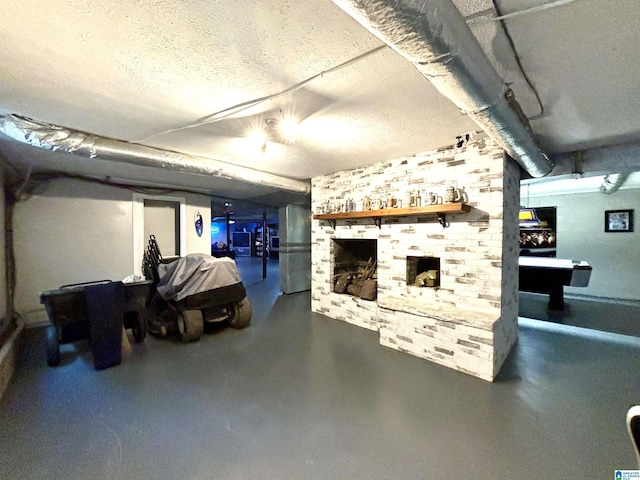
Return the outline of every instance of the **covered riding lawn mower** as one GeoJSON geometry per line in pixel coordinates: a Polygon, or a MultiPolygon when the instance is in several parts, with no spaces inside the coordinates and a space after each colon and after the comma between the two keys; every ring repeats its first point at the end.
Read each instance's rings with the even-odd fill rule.
{"type": "Polygon", "coordinates": [[[249,325],[252,315],[252,310],[234,260],[228,257],[218,258],[203,254],[189,254],[184,257],[163,258],[155,237],[151,235],[143,260],[142,271],[147,279],[152,281],[151,295],[147,312],[149,332],[163,337],[171,333],[177,333],[183,342],[193,342],[199,340],[204,330],[204,323],[225,321],[233,328],[241,329],[249,325]]]}

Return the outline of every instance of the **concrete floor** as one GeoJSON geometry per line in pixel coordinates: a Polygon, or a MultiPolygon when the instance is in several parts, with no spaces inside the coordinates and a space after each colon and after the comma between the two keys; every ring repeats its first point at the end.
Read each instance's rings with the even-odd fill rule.
{"type": "Polygon", "coordinates": [[[624,303],[618,303],[600,302],[593,299],[568,295],[565,295],[565,303],[568,315],[559,316],[548,313],[548,295],[521,292],[519,296],[519,314],[524,317],[550,321],[556,323],[620,334],[640,337],[640,301],[628,301],[624,303]]]}
{"type": "Polygon", "coordinates": [[[85,344],[64,345],[62,366],[46,368],[41,329],[30,329],[17,373],[0,403],[0,479],[174,480],[179,479],[478,479],[613,478],[613,470],[638,468],[624,422],[627,407],[640,401],[640,339],[555,324],[522,319],[519,341],[496,383],[492,384],[380,346],[376,333],[310,313],[310,293],[280,295],[272,264],[268,280],[260,281],[261,272],[242,272],[254,310],[253,324],[244,331],[216,327],[194,345],[152,337],[125,350],[121,365],[97,372],[85,344]]]}

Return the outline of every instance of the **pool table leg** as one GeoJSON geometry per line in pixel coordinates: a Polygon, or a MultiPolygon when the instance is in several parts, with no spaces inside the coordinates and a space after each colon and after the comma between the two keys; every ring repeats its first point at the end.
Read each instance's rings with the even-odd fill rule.
{"type": "Polygon", "coordinates": [[[568,306],[564,304],[563,286],[560,282],[551,284],[549,290],[549,295],[548,312],[558,315],[566,314],[568,306]]]}

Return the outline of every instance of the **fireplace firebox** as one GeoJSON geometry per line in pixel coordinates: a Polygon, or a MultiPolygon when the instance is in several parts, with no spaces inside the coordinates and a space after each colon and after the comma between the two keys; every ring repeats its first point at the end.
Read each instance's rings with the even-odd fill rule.
{"type": "Polygon", "coordinates": [[[350,294],[368,300],[375,300],[377,296],[377,239],[333,239],[332,259],[333,267],[333,278],[334,292],[350,294]]]}
{"type": "Polygon", "coordinates": [[[407,256],[406,265],[407,270],[406,279],[406,285],[424,287],[434,287],[436,288],[440,286],[440,258],[436,257],[425,257],[407,256]]]}

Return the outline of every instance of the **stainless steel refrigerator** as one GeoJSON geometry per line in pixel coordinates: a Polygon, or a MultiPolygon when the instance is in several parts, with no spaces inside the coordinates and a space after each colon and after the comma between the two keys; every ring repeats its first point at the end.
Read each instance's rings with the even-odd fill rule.
{"type": "Polygon", "coordinates": [[[311,210],[297,205],[288,205],[279,209],[279,234],[280,238],[279,265],[280,290],[286,294],[299,292],[311,289],[311,210]]]}

